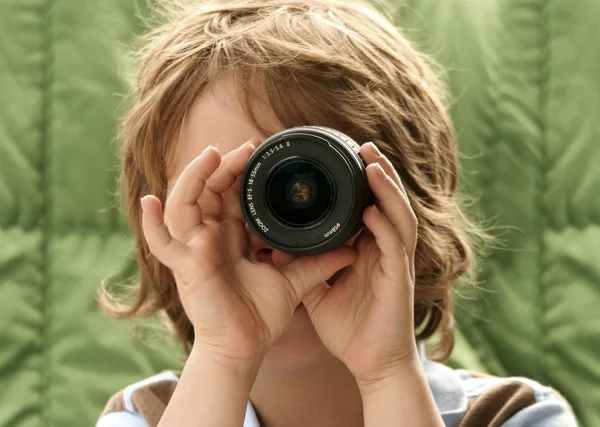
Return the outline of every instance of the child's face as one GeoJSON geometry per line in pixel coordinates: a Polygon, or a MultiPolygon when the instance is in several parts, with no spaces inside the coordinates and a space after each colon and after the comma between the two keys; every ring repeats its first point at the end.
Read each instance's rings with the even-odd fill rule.
{"type": "MultiPolygon", "coordinates": [[[[183,169],[209,145],[216,147],[224,155],[254,137],[264,140],[270,135],[262,135],[247,117],[238,99],[233,82],[225,79],[205,91],[191,109],[182,128],[181,138],[174,157],[168,182],[169,194],[183,169]]],[[[305,309],[302,307],[297,309],[287,330],[278,342],[270,349],[263,363],[263,368],[280,370],[297,369],[326,357],[333,357],[322,344],[313,327],[305,309]]],[[[296,257],[276,250],[265,243],[246,227],[249,237],[249,254],[255,261],[270,263],[277,267],[281,267],[293,261],[296,257]]],[[[257,119],[268,128],[278,132],[285,128],[276,118],[272,110],[265,106],[257,110],[257,119]]]]}

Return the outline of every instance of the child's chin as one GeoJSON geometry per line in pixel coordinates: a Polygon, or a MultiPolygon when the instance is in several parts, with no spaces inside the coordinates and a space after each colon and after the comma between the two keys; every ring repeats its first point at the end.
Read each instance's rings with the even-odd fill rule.
{"type": "Polygon", "coordinates": [[[296,310],[290,323],[287,329],[282,336],[269,350],[266,355],[262,365],[262,369],[277,370],[294,370],[303,369],[325,358],[332,357],[316,333],[304,306],[299,306],[296,310]]]}

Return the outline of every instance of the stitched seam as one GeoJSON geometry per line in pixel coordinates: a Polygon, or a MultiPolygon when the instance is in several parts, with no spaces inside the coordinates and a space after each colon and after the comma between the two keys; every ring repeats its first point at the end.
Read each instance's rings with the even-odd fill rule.
{"type": "Polygon", "coordinates": [[[539,135],[540,139],[539,153],[540,157],[540,174],[538,194],[539,228],[538,248],[539,252],[538,275],[538,285],[540,306],[539,319],[539,364],[538,379],[546,380],[546,360],[544,356],[547,350],[548,344],[545,338],[546,332],[547,293],[543,282],[545,269],[545,258],[547,251],[545,239],[545,228],[548,223],[545,206],[545,193],[547,189],[548,155],[546,148],[547,138],[547,93],[549,88],[551,57],[549,24],[550,0],[540,0],[539,6],[540,20],[540,84],[539,91],[540,131],[539,135]]]}
{"type": "MultiPolygon", "coordinates": [[[[68,236],[74,234],[99,234],[107,237],[118,236],[133,238],[132,232],[130,228],[126,226],[114,226],[110,224],[76,223],[61,222],[53,224],[53,232],[54,236],[68,236]]],[[[556,226],[549,222],[544,226],[544,231],[555,233],[571,230],[575,230],[582,233],[588,233],[590,228],[596,228],[600,225],[600,221],[591,221],[586,223],[576,224],[565,224],[560,226],[556,226]]],[[[10,223],[0,224],[0,232],[18,228],[25,232],[30,232],[34,233],[39,231],[38,223],[25,226],[15,221],[10,223]]],[[[484,279],[489,278],[489,269],[486,262],[480,261],[478,278],[481,282],[485,283],[484,279]]],[[[480,205],[483,205],[483,200],[488,198],[482,195],[478,199],[480,205]]],[[[490,184],[494,181],[490,179],[481,180],[486,185],[490,184]]],[[[492,252],[487,258],[493,258],[496,252],[492,252]]],[[[489,192],[488,187],[485,192],[489,192]]]]}
{"type": "MultiPolygon", "coordinates": [[[[129,238],[133,238],[131,229],[125,226],[113,226],[109,224],[77,223],[73,223],[61,222],[63,223],[53,225],[53,232],[54,236],[68,236],[74,234],[96,234],[105,235],[106,237],[121,236],[129,238]]],[[[560,226],[556,226],[548,221],[543,231],[553,233],[564,232],[570,230],[575,230],[582,233],[589,233],[590,228],[598,228],[600,221],[592,221],[580,224],[565,224],[560,226]]],[[[35,233],[39,231],[38,223],[25,226],[15,221],[10,223],[0,224],[0,232],[18,228],[27,233],[35,233]]],[[[489,269],[486,262],[480,261],[478,278],[484,283],[484,278],[489,278],[489,269]]],[[[484,196],[480,196],[478,200],[481,206],[484,196]]],[[[493,180],[486,179],[481,181],[489,184],[493,180]]],[[[494,251],[488,258],[493,257],[494,251]]]]}
{"type": "MultiPolygon", "coordinates": [[[[485,151],[482,153],[482,170],[491,171],[484,174],[480,188],[485,190],[479,195],[479,202],[486,214],[495,209],[488,209],[494,206],[496,197],[493,191],[494,187],[494,179],[497,175],[497,164],[494,160],[497,156],[496,150],[499,145],[494,143],[498,138],[498,105],[501,98],[499,88],[500,76],[498,72],[499,66],[495,64],[489,67],[489,85],[486,91],[486,99],[491,105],[489,111],[494,111],[495,115],[485,114],[481,116],[490,132],[482,138],[485,151]]],[[[478,279],[483,285],[485,290],[478,291],[477,304],[470,304],[469,309],[475,311],[476,315],[470,315],[471,324],[469,328],[469,333],[465,335],[470,343],[474,344],[472,348],[478,348],[476,352],[485,365],[489,369],[498,364],[489,345],[489,337],[487,325],[488,320],[486,307],[488,303],[487,294],[492,276],[490,266],[497,257],[497,251],[493,251],[484,260],[478,259],[479,270],[478,279]],[[471,321],[477,319],[476,324],[471,321]]],[[[498,44],[502,33],[496,26],[503,24],[493,19],[493,27],[490,45],[498,44]]],[[[489,56],[493,61],[495,56],[489,56]]],[[[498,52],[503,52],[500,48],[498,52]]]]}
{"type": "Polygon", "coordinates": [[[41,321],[39,333],[41,346],[40,351],[40,409],[41,425],[50,426],[49,405],[48,398],[50,361],[49,352],[49,325],[50,321],[48,297],[48,289],[50,285],[49,262],[49,247],[52,228],[52,210],[49,181],[50,175],[50,151],[49,146],[50,140],[49,133],[52,98],[51,88],[53,80],[53,68],[54,58],[52,30],[52,8],[55,0],[47,0],[42,13],[43,20],[42,25],[42,33],[44,38],[42,46],[44,52],[42,85],[41,116],[40,163],[39,167],[41,180],[40,187],[42,194],[42,206],[44,210],[40,218],[40,229],[42,230],[41,251],[42,258],[41,269],[43,279],[41,291],[41,321]]]}
{"type": "MultiPolygon", "coordinates": [[[[85,224],[70,224],[65,222],[61,224],[53,224],[53,230],[54,237],[69,236],[75,234],[81,234],[104,235],[107,237],[121,236],[125,238],[131,238],[133,237],[131,229],[124,227],[116,228],[109,225],[85,224]]],[[[39,232],[39,224],[32,224],[32,226],[24,226],[15,222],[14,224],[0,225],[0,232],[7,231],[16,228],[20,229],[24,233],[35,233],[39,232]]]]}

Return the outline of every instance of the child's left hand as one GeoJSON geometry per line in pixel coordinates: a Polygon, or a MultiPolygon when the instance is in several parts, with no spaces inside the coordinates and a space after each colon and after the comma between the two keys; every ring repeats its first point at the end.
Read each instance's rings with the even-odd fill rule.
{"type": "Polygon", "coordinates": [[[360,152],[367,165],[367,173],[369,184],[377,200],[380,210],[370,205],[363,214],[364,222],[373,235],[362,232],[353,245],[359,254],[355,264],[346,268],[330,287],[326,283],[322,283],[309,291],[303,299],[303,303],[319,336],[331,353],[344,362],[356,379],[359,386],[372,384],[394,375],[405,366],[413,366],[418,357],[415,339],[413,314],[414,292],[414,258],[417,236],[417,219],[411,207],[400,179],[391,162],[370,142],[362,146],[360,152]]]}

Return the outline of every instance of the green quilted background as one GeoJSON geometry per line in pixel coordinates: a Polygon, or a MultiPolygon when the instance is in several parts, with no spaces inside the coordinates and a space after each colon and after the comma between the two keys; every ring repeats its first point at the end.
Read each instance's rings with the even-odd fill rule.
{"type": "Polygon", "coordinates": [[[600,2],[559,0],[443,1],[417,0],[398,11],[410,37],[431,54],[447,69],[455,104],[452,111],[463,159],[463,190],[477,199],[473,212],[506,228],[503,235],[507,248],[493,252],[481,262],[479,277],[486,291],[459,300],[458,321],[463,340],[452,361],[455,366],[479,366],[498,375],[523,375],[553,386],[569,398],[583,426],[600,426],[600,64],[600,2]]]}
{"type": "MultiPolygon", "coordinates": [[[[600,1],[590,0],[415,0],[398,2],[390,9],[405,33],[444,67],[453,96],[452,112],[463,157],[463,191],[477,198],[470,211],[503,227],[506,249],[492,251],[480,261],[481,291],[469,291],[458,302],[458,343],[450,364],[502,375],[524,375],[555,387],[570,400],[583,426],[600,426],[600,65],[600,1]]],[[[126,277],[135,271],[132,241],[113,197],[118,170],[114,133],[127,84],[124,76],[126,47],[143,28],[140,17],[149,13],[144,0],[0,0],[0,297],[0,426],[92,426],[109,395],[126,385],[168,367],[179,367],[175,349],[148,347],[133,335],[131,322],[114,320],[101,315],[95,304],[95,291],[105,276],[126,277]]]]}

